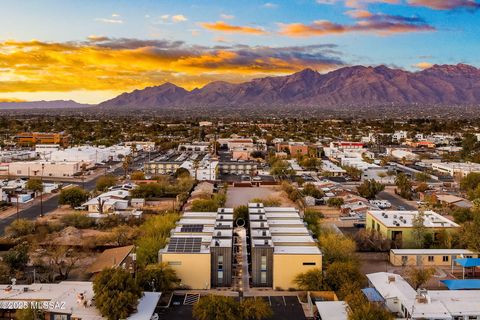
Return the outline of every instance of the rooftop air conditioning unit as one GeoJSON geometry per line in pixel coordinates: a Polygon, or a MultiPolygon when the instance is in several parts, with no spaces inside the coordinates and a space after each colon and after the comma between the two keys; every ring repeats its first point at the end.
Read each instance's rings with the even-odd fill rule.
{"type": "Polygon", "coordinates": [[[396,278],[394,275],[389,275],[388,278],[388,283],[395,282],[396,278]]]}
{"type": "Polygon", "coordinates": [[[266,239],[264,242],[265,245],[269,245],[269,240],[266,239]]]}

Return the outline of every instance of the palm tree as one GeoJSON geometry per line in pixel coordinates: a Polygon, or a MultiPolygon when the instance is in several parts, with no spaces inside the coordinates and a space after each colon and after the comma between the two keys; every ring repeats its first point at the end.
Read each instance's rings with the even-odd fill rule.
{"type": "Polygon", "coordinates": [[[122,167],[124,170],[124,177],[126,180],[128,173],[128,171],[132,162],[132,157],[130,155],[126,155],[128,156],[125,156],[122,163],[122,167]]]}

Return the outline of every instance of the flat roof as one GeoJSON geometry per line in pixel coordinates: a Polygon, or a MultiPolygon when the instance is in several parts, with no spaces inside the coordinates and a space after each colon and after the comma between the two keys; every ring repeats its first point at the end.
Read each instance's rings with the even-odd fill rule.
{"type": "Polygon", "coordinates": [[[127,320],[150,320],[152,316],[155,312],[156,308],[161,296],[161,293],[155,292],[144,292],[143,296],[139,302],[137,307],[137,311],[127,318],[127,320]]]}
{"type": "Polygon", "coordinates": [[[343,301],[315,301],[315,305],[322,320],[348,320],[348,304],[343,301]]]}
{"type": "MultiPolygon", "coordinates": [[[[389,210],[385,211],[379,210],[369,210],[366,215],[370,215],[387,227],[398,228],[409,228],[413,226],[413,219],[419,215],[419,211],[415,210],[406,211],[396,210],[389,210]]],[[[427,228],[455,228],[460,226],[452,221],[433,211],[425,211],[424,214],[425,217],[424,222],[424,226],[427,228]]]]}

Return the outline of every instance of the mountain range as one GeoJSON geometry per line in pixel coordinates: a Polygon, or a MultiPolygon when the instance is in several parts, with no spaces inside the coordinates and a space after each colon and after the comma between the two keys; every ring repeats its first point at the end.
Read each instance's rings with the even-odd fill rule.
{"type": "Polygon", "coordinates": [[[199,89],[195,89],[190,91],[170,83],[122,94],[112,99],[99,104],[99,107],[109,108],[132,107],[157,108],[179,106],[244,106],[327,106],[359,106],[394,105],[436,104],[449,105],[480,105],[480,69],[464,64],[455,65],[435,65],[425,70],[414,72],[391,68],[382,65],[376,67],[354,66],[341,68],[323,75],[309,68],[290,75],[260,78],[237,84],[220,81],[212,82],[199,89]]]}
{"type": "Polygon", "coordinates": [[[0,110],[7,110],[30,109],[63,109],[68,108],[66,109],[81,108],[90,107],[93,105],[85,104],[81,104],[76,102],[72,100],[54,100],[52,101],[42,101],[8,102],[0,102],[0,110]]]}
{"type": "Polygon", "coordinates": [[[396,106],[435,105],[452,106],[480,106],[480,69],[465,64],[455,65],[436,65],[421,71],[413,72],[392,68],[382,65],[376,67],[354,66],[345,67],[323,74],[311,69],[306,69],[290,75],[260,78],[238,84],[221,81],[216,81],[190,91],[171,83],[167,83],[119,95],[96,106],[77,103],[71,100],[20,102],[0,102],[0,110],[43,109],[78,109],[88,107],[93,110],[98,109],[117,109],[127,110],[132,107],[156,110],[175,108],[206,107],[239,107],[243,109],[262,106],[271,110],[277,107],[312,107],[347,108],[355,111],[355,107],[396,106]]]}

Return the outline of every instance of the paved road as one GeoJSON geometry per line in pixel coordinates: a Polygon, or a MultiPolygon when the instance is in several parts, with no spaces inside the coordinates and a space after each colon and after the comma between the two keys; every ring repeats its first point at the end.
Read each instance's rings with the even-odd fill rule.
{"type": "MultiPolygon", "coordinates": [[[[40,216],[41,211],[41,207],[40,203],[34,205],[19,212],[19,217],[24,219],[33,220],[40,216]]],[[[43,202],[43,214],[47,214],[53,211],[58,208],[59,193],[53,197],[43,202]]],[[[0,220],[0,236],[4,235],[5,228],[13,222],[16,218],[16,213],[10,216],[0,220]]],[[[95,189],[96,184],[97,180],[103,175],[100,175],[89,181],[73,183],[80,186],[84,185],[85,190],[91,191],[95,189]]],[[[121,167],[114,170],[112,174],[119,176],[123,175],[123,170],[121,167]]],[[[145,160],[138,160],[133,163],[135,167],[139,166],[145,160]]]]}
{"type": "Polygon", "coordinates": [[[377,195],[377,199],[384,200],[388,200],[392,205],[394,209],[400,207],[398,206],[402,206],[407,210],[416,210],[417,208],[404,199],[397,195],[386,191],[382,191],[377,195]]]}

